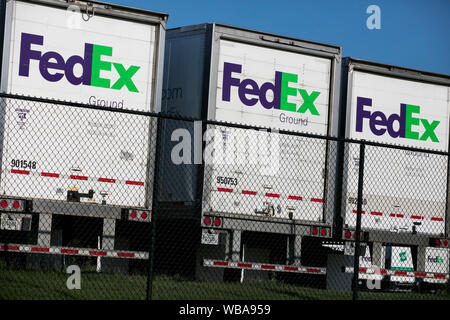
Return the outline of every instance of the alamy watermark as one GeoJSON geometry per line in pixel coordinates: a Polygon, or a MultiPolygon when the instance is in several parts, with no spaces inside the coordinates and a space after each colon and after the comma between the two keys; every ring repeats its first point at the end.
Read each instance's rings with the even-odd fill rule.
{"type": "Polygon", "coordinates": [[[371,15],[366,19],[366,25],[369,30],[377,29],[377,30],[381,29],[381,10],[379,6],[375,5],[371,5],[367,7],[366,12],[366,13],[371,15]]]}
{"type": "Polygon", "coordinates": [[[273,129],[270,133],[266,130],[247,130],[221,127],[209,128],[202,134],[202,121],[195,121],[194,124],[193,136],[187,128],[178,128],[174,130],[171,135],[171,141],[176,142],[171,151],[171,160],[174,165],[187,164],[228,165],[258,165],[261,175],[273,175],[278,172],[280,165],[280,134],[273,129]],[[203,142],[205,142],[205,146],[203,149],[203,142]]]}
{"type": "Polygon", "coordinates": [[[75,289],[80,290],[81,288],[81,271],[79,266],[75,265],[69,265],[66,271],[67,274],[71,274],[68,278],[66,282],[66,286],[69,290],[73,290],[75,289]]]}

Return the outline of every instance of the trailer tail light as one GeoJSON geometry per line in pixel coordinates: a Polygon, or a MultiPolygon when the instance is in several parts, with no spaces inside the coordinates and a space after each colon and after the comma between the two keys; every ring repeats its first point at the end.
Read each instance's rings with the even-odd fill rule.
{"type": "Polygon", "coordinates": [[[209,216],[204,216],[202,222],[203,226],[214,227],[221,227],[223,223],[223,218],[219,217],[209,216]]]}
{"type": "Polygon", "coordinates": [[[430,239],[430,245],[431,247],[435,247],[448,248],[449,246],[449,239],[430,239]]]}
{"type": "Polygon", "coordinates": [[[26,211],[26,205],[25,200],[17,199],[0,199],[0,210],[9,211],[26,211]]]}
{"type": "Polygon", "coordinates": [[[209,226],[211,223],[211,218],[209,217],[205,217],[203,221],[204,225],[209,226]]]}
{"type": "Polygon", "coordinates": [[[315,236],[328,237],[330,234],[330,230],[327,228],[325,228],[317,226],[312,226],[310,230],[310,234],[313,236],[315,236]]]}
{"type": "Polygon", "coordinates": [[[127,220],[131,221],[142,222],[150,222],[151,218],[149,211],[144,210],[128,209],[127,218],[127,220]]]}
{"type": "MultiPolygon", "coordinates": [[[[343,238],[347,240],[352,240],[352,241],[356,240],[357,234],[355,231],[349,230],[344,230],[343,238]]],[[[360,240],[363,241],[364,241],[364,235],[365,235],[362,231],[360,234],[360,240]]]]}

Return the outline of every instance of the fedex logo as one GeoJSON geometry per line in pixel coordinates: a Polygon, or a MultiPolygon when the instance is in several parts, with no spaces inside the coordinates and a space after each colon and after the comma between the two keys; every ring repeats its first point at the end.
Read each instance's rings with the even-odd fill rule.
{"type": "Polygon", "coordinates": [[[320,115],[314,103],[317,98],[321,93],[317,91],[312,91],[309,95],[305,89],[300,89],[290,86],[290,83],[298,83],[298,75],[294,74],[276,71],[275,74],[275,83],[268,82],[264,83],[259,86],[253,79],[243,79],[242,81],[238,78],[233,77],[233,73],[238,74],[242,73],[242,65],[224,62],[222,98],[223,101],[230,101],[231,89],[233,86],[238,88],[238,95],[241,102],[247,106],[253,106],[259,101],[264,108],[269,109],[276,109],[293,112],[304,113],[308,111],[313,115],[319,116],[320,115]],[[288,102],[288,96],[296,97],[299,93],[304,102],[297,108],[297,104],[288,102]],[[267,98],[267,92],[273,92],[273,98],[271,102],[267,98]]]}
{"type": "Polygon", "coordinates": [[[442,263],[444,262],[443,258],[442,258],[439,256],[434,257],[430,256],[427,257],[428,262],[435,263],[442,263]]]}
{"type": "Polygon", "coordinates": [[[393,138],[401,138],[426,141],[439,142],[435,132],[435,130],[441,121],[431,121],[431,123],[426,119],[415,116],[415,114],[420,115],[420,106],[405,104],[400,104],[400,114],[392,114],[388,116],[380,111],[371,111],[368,107],[372,107],[372,99],[364,97],[357,97],[356,118],[356,132],[363,132],[363,119],[369,119],[369,128],[372,133],[378,136],[381,136],[387,133],[389,135],[393,138]],[[419,126],[423,127],[424,133],[421,135],[416,131],[419,126]],[[397,128],[394,128],[394,123],[398,123],[397,128]]]}
{"type": "Polygon", "coordinates": [[[73,85],[83,85],[114,89],[119,90],[125,86],[130,92],[139,92],[132,80],[132,78],[140,68],[139,66],[130,66],[126,69],[121,63],[110,62],[103,60],[101,56],[112,56],[113,48],[107,46],[85,43],[84,48],[84,56],[72,55],[65,60],[60,54],[54,51],[43,52],[31,48],[32,45],[41,46],[44,44],[44,36],[26,33],[21,33],[21,40],[20,51],[19,76],[29,77],[30,60],[35,60],[39,61],[39,70],[42,77],[48,81],[53,82],[59,82],[64,76],[73,85]],[[118,80],[112,84],[110,79],[100,77],[100,71],[111,71],[113,66],[119,76],[118,80]],[[82,69],[82,74],[77,76],[74,70],[78,63],[82,69]]]}

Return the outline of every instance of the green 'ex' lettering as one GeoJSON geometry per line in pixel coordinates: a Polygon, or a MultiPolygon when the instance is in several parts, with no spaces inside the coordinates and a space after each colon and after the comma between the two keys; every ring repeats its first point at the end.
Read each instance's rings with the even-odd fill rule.
{"type": "Polygon", "coordinates": [[[139,92],[135,85],[131,79],[140,68],[139,66],[131,66],[127,69],[121,64],[117,63],[113,63],[106,61],[101,60],[101,56],[112,56],[112,47],[103,46],[99,45],[93,45],[92,58],[91,86],[94,86],[119,90],[125,85],[130,92],[139,92]],[[100,71],[111,71],[111,65],[113,65],[119,75],[119,79],[111,87],[111,83],[109,79],[103,78],[100,77],[100,71]]]}
{"type": "Polygon", "coordinates": [[[426,141],[429,137],[433,142],[439,142],[439,141],[434,131],[440,122],[441,121],[432,121],[431,125],[426,119],[420,119],[425,129],[425,131],[421,137],[420,136],[420,140],[426,141]]]}
{"type": "Polygon", "coordinates": [[[298,79],[298,75],[295,74],[285,73],[283,71],[281,81],[280,104],[280,109],[282,110],[295,112],[296,110],[296,105],[295,103],[291,103],[287,102],[288,96],[296,96],[297,94],[297,90],[298,89],[289,87],[289,82],[297,83],[298,79]]]}
{"type": "Polygon", "coordinates": [[[425,119],[414,118],[412,115],[414,113],[420,114],[420,106],[406,104],[405,113],[405,138],[425,141],[429,138],[432,142],[439,142],[435,132],[434,131],[438,125],[439,125],[440,121],[433,121],[430,123],[425,119]],[[421,122],[424,128],[425,132],[419,137],[419,132],[412,131],[412,126],[419,126],[421,122]]]}
{"type": "Polygon", "coordinates": [[[298,83],[298,75],[294,74],[286,73],[282,73],[281,83],[280,102],[280,110],[295,112],[304,113],[308,110],[314,115],[318,116],[320,115],[315,106],[314,102],[317,98],[321,92],[313,91],[309,96],[306,90],[302,89],[298,89],[291,87],[289,87],[289,83],[298,83]],[[297,96],[297,89],[304,101],[298,110],[296,104],[288,102],[288,96],[297,96]]]}
{"type": "Polygon", "coordinates": [[[413,132],[411,126],[417,126],[420,124],[420,120],[417,118],[415,118],[411,115],[414,113],[420,113],[420,106],[406,104],[405,113],[405,138],[417,140],[419,139],[419,133],[414,131],[413,132]]]}
{"type": "Polygon", "coordinates": [[[107,71],[111,71],[111,63],[107,61],[102,61],[101,58],[102,55],[107,56],[112,56],[112,47],[103,46],[99,45],[93,45],[92,58],[92,62],[91,85],[93,86],[106,88],[110,88],[110,79],[100,78],[100,71],[103,70],[107,71]]]}
{"type": "Polygon", "coordinates": [[[130,92],[138,92],[138,90],[131,79],[132,76],[138,71],[140,67],[138,66],[131,66],[127,69],[125,69],[123,65],[118,63],[112,63],[119,74],[120,78],[114,83],[114,85],[110,88],[120,90],[124,85],[127,87],[130,92]]]}
{"type": "Polygon", "coordinates": [[[319,116],[320,115],[316,108],[314,104],[314,102],[317,98],[321,92],[313,91],[309,96],[306,90],[302,89],[298,89],[302,98],[303,98],[304,102],[301,106],[297,112],[301,113],[305,113],[308,109],[312,113],[310,114],[319,116]]]}

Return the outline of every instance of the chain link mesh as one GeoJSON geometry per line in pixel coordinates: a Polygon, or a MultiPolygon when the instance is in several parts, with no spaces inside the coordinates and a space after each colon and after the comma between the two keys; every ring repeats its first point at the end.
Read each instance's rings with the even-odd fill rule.
{"type": "Polygon", "coordinates": [[[207,121],[197,121],[147,113],[88,106],[4,95],[0,101],[1,109],[0,244],[0,298],[6,299],[349,299],[356,297],[360,299],[447,299],[448,273],[448,153],[429,151],[265,129],[207,121]]]}

